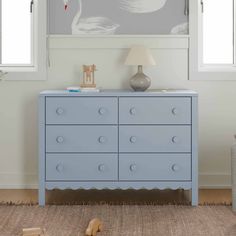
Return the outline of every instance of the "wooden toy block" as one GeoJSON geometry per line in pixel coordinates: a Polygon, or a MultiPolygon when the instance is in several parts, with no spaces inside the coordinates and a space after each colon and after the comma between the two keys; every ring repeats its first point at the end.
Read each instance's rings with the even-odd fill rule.
{"type": "Polygon", "coordinates": [[[96,70],[96,65],[92,64],[94,65],[83,65],[83,83],[79,86],[82,88],[96,88],[95,79],[95,72],[97,69],[96,70]]]}
{"type": "Polygon", "coordinates": [[[86,230],[85,235],[88,236],[96,236],[97,232],[101,232],[103,228],[103,224],[101,220],[97,218],[92,219],[89,223],[88,228],[86,230]]]}
{"type": "Polygon", "coordinates": [[[22,230],[23,234],[23,236],[45,236],[45,230],[43,230],[40,228],[26,228],[22,230]]]}

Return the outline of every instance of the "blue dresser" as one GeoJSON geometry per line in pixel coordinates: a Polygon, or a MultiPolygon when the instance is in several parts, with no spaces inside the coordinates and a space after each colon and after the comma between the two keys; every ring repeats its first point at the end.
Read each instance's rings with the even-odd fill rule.
{"type": "Polygon", "coordinates": [[[198,204],[198,158],[197,135],[197,120],[198,116],[197,107],[198,98],[196,92],[185,90],[153,91],[147,92],[136,92],[117,90],[107,90],[97,93],[72,93],[65,91],[45,91],[40,94],[39,101],[39,205],[45,205],[45,189],[64,189],[68,188],[75,189],[89,189],[93,188],[100,189],[108,188],[113,189],[126,189],[130,188],[137,189],[145,188],[150,189],[179,189],[191,190],[191,199],[193,207],[198,204]]]}

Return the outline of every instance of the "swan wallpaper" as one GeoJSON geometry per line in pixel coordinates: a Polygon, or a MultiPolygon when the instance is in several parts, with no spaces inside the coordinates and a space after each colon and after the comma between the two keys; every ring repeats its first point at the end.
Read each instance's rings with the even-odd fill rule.
{"type": "Polygon", "coordinates": [[[188,6],[188,0],[48,0],[49,18],[49,28],[48,30],[50,34],[75,35],[146,35],[169,34],[188,34],[188,17],[186,13],[186,9],[188,6]]]}

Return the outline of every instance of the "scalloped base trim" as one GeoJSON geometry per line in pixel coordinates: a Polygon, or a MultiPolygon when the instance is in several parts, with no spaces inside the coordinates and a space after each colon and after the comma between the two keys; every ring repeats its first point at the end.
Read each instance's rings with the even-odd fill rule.
{"type": "Polygon", "coordinates": [[[145,189],[149,190],[154,189],[158,189],[162,190],[167,189],[175,190],[179,189],[190,190],[192,187],[192,182],[46,182],[46,189],[50,190],[55,189],[59,189],[63,190],[67,189],[71,189],[75,190],[80,189],[85,189],[87,190],[92,189],[96,189],[100,190],[105,189],[109,189],[113,190],[118,189],[124,190],[133,189],[137,190],[141,189],[145,189]]]}

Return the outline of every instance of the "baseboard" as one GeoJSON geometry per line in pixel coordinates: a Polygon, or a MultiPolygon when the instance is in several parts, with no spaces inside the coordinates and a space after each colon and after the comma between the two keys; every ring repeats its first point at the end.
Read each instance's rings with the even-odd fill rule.
{"type": "MultiPolygon", "coordinates": [[[[37,174],[30,174],[32,173],[27,174],[5,173],[0,173],[0,189],[38,189],[38,178],[37,174]]],[[[227,173],[200,173],[199,176],[199,188],[202,189],[227,189],[231,188],[231,174],[227,173]]]]}
{"type": "Polygon", "coordinates": [[[204,189],[230,189],[231,187],[231,174],[227,173],[219,173],[213,172],[215,173],[204,172],[203,174],[203,172],[199,174],[199,188],[204,189]]]}
{"type": "Polygon", "coordinates": [[[0,189],[38,189],[38,176],[35,174],[27,174],[9,173],[0,173],[0,189]]]}

